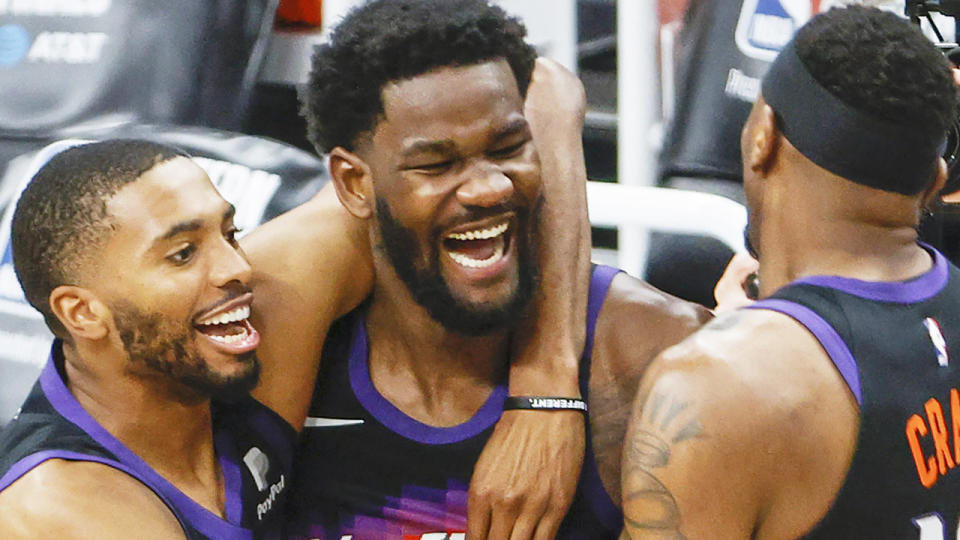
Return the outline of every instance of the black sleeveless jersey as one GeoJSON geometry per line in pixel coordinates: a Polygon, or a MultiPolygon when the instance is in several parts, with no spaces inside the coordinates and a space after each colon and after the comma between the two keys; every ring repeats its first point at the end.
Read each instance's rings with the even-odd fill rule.
{"type": "MultiPolygon", "coordinates": [[[[372,384],[368,369],[368,344],[362,313],[357,310],[340,321],[330,330],[322,359],[321,373],[301,442],[294,493],[290,501],[287,538],[336,540],[399,539],[463,539],[466,524],[468,485],[475,464],[500,415],[507,392],[506,381],[496,387],[480,410],[467,422],[451,427],[432,427],[410,418],[384,398],[372,384]]],[[[557,538],[588,539],[616,538],[622,525],[622,515],[603,488],[593,459],[588,425],[586,454],[577,494],[557,538]]],[[[618,269],[598,266],[593,273],[588,310],[587,344],[581,363],[580,386],[585,399],[594,325],[609,286],[618,269]]]]}
{"type": "Polygon", "coordinates": [[[751,307],[780,311],[804,325],[821,343],[860,405],[860,421],[857,447],[843,485],[827,514],[805,538],[812,539],[908,539],[931,540],[956,539],[960,512],[960,396],[960,358],[951,358],[950,351],[960,351],[960,271],[939,253],[928,247],[936,260],[931,271],[904,282],[869,282],[846,278],[817,276],[799,279],[751,307]]]}
{"type": "Polygon", "coordinates": [[[216,450],[224,478],[226,501],[226,520],[209,511],[188,497],[146,464],[143,460],[109,433],[88,414],[65,386],[62,375],[63,362],[60,343],[56,340],[50,359],[17,415],[0,433],[0,492],[47,459],[97,462],[125,472],[149,487],[167,506],[179,521],[188,540],[246,540],[279,538],[283,515],[283,507],[290,491],[292,465],[297,435],[292,427],[270,409],[249,397],[233,404],[213,404],[213,426],[216,450]]]}

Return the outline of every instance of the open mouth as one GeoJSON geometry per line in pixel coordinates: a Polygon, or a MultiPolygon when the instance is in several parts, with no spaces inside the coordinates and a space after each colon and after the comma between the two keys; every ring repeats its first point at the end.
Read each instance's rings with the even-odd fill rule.
{"type": "Polygon", "coordinates": [[[446,253],[455,263],[466,268],[477,269],[487,268],[502,260],[509,247],[510,235],[510,225],[508,221],[486,228],[450,233],[444,238],[443,242],[446,253]]]}
{"type": "Polygon", "coordinates": [[[200,319],[195,322],[195,328],[215,343],[230,347],[238,347],[255,346],[258,336],[256,331],[248,320],[250,315],[250,306],[245,304],[224,312],[200,319]]]}

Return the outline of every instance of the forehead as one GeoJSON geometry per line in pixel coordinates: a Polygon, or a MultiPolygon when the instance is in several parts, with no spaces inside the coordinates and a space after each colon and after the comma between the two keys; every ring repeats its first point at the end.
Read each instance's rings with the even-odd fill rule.
{"type": "Polygon", "coordinates": [[[162,234],[175,224],[196,219],[213,219],[218,226],[228,205],[215,188],[202,168],[187,157],[178,157],[159,164],[146,172],[137,180],[126,185],[107,202],[107,210],[115,224],[117,237],[152,239],[162,234]]]}
{"type": "Polygon", "coordinates": [[[441,68],[413,78],[388,84],[382,91],[384,118],[378,124],[374,136],[382,135],[404,139],[416,138],[435,139],[455,138],[472,130],[494,128],[516,117],[522,117],[523,100],[518,89],[512,70],[504,59],[466,66],[441,68]]]}

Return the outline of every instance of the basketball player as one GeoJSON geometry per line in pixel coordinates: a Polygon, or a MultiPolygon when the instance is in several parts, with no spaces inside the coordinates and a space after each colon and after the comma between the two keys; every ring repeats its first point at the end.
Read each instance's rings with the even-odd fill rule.
{"type": "Polygon", "coordinates": [[[173,539],[276,538],[280,530],[296,439],[295,430],[271,409],[270,401],[258,402],[248,395],[257,381],[260,366],[254,352],[261,338],[249,321],[251,268],[238,247],[232,206],[222,199],[204,172],[191,159],[168,147],[144,141],[110,141],[74,147],[57,155],[38,172],[20,198],[13,218],[11,235],[16,271],[29,302],[42,313],[55,338],[51,357],[17,417],[0,433],[0,537],[7,539],[46,538],[168,538],[173,539]]]}
{"type": "Polygon", "coordinates": [[[523,40],[522,26],[485,0],[379,0],[353,10],[334,30],[330,43],[317,49],[306,96],[306,112],[313,144],[331,156],[331,178],[343,206],[366,225],[366,242],[373,254],[375,280],[371,297],[328,331],[316,392],[303,435],[288,538],[462,538],[469,522],[470,533],[493,538],[615,538],[620,529],[618,465],[625,424],[640,373],[657,352],[687,335],[708,316],[706,310],[673,298],[611,268],[597,267],[592,273],[586,329],[587,341],[576,386],[555,399],[507,399],[513,383],[507,375],[511,345],[526,332],[522,316],[530,300],[538,269],[535,246],[557,232],[535,228],[544,196],[553,200],[544,181],[556,173],[538,160],[530,132],[544,128],[578,138],[583,116],[572,117],[557,106],[546,112],[553,122],[534,126],[523,99],[534,65],[534,52],[523,40]],[[586,459],[570,513],[535,522],[475,514],[466,491],[482,448],[500,414],[530,414],[521,407],[558,409],[538,415],[581,415],[579,395],[589,403],[586,459]]]}
{"type": "Polygon", "coordinates": [[[832,9],[811,19],[781,52],[763,82],[762,91],[743,130],[741,141],[750,224],[747,237],[759,256],[760,302],[723,316],[659,357],[645,376],[631,421],[623,462],[625,538],[756,539],[955,539],[960,513],[960,475],[954,470],[960,461],[960,377],[951,354],[960,344],[960,273],[933,248],[918,243],[916,230],[923,208],[936,197],[946,178],[946,164],[940,156],[948,127],[956,116],[957,97],[950,65],[920,31],[892,13],[860,6],[832,9]]]}
{"type": "MultiPolygon", "coordinates": [[[[328,190],[244,239],[259,264],[253,272],[237,249],[230,206],[219,197],[202,170],[175,149],[142,141],[110,141],[78,147],[56,157],[43,169],[24,196],[14,230],[19,274],[30,297],[58,336],[52,359],[23,412],[3,434],[0,468],[0,531],[5,539],[67,534],[72,538],[128,538],[133,525],[141,537],[229,538],[236,535],[275,536],[281,506],[288,492],[293,430],[302,426],[327,321],[358,303],[370,288],[369,253],[355,221],[328,190]],[[266,291],[267,316],[250,325],[250,282],[266,291]],[[264,380],[253,393],[260,403],[245,396],[262,369],[252,352],[261,338],[254,328],[269,328],[262,365],[264,380]],[[101,493],[96,499],[76,496],[86,486],[101,493]],[[185,312],[187,305],[203,312],[185,312]]],[[[564,266],[544,278],[544,285],[569,283],[567,293],[545,298],[525,345],[518,345],[514,369],[526,382],[548,390],[557,383],[543,378],[576,349],[576,332],[566,332],[577,319],[562,302],[576,301],[575,272],[564,266]]],[[[557,463],[527,462],[547,445],[566,443],[572,448],[552,456],[577,466],[582,452],[582,428],[550,441],[535,436],[558,425],[527,414],[503,430],[506,435],[491,456],[533,471],[560,468],[557,463]],[[515,445],[515,438],[532,437],[534,441],[515,445]]],[[[559,182],[584,181],[578,140],[540,129],[545,145],[573,155],[573,159],[544,160],[559,182]]],[[[502,482],[506,487],[540,499],[535,516],[523,507],[500,519],[536,520],[564,510],[569,503],[552,492],[555,485],[502,482]]],[[[546,64],[551,71],[540,70],[527,105],[561,119],[551,101],[571,88],[568,75],[546,64]]],[[[543,247],[553,259],[581,260],[558,247],[543,247]]],[[[497,492],[483,500],[500,516],[497,492]]],[[[488,481],[498,481],[495,466],[488,481]]]]}

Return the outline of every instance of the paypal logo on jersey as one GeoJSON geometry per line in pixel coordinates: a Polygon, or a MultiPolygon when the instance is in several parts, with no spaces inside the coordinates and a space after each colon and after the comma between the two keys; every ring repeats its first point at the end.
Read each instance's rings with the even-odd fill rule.
{"type": "Polygon", "coordinates": [[[772,61],[781,49],[792,37],[796,30],[822,9],[827,9],[832,0],[744,0],[735,33],[735,42],[742,53],[751,58],[768,61],[772,61]]]}

